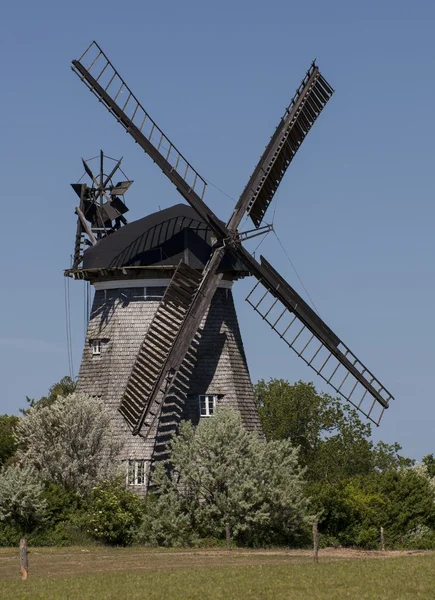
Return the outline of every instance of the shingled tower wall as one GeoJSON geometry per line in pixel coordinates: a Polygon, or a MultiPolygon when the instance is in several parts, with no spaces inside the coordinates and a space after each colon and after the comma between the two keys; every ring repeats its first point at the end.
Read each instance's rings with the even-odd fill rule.
{"type": "MultiPolygon", "coordinates": [[[[224,282],[224,287],[218,289],[200,328],[193,366],[188,370],[188,382],[181,392],[179,386],[167,399],[161,425],[151,431],[146,440],[139,436],[133,436],[123,417],[117,410],[136,356],[148,328],[159,304],[159,298],[163,295],[165,286],[148,285],[143,281],[138,284],[133,282],[130,288],[123,281],[118,288],[113,280],[107,289],[100,289],[104,284],[97,285],[78,380],[78,391],[100,397],[111,411],[116,433],[123,442],[121,460],[127,465],[129,461],[146,461],[147,466],[164,455],[164,444],[176,428],[181,419],[187,419],[196,424],[200,421],[199,394],[211,394],[217,396],[217,405],[236,408],[241,412],[243,423],[248,430],[261,431],[252,388],[231,291],[231,282],[224,282]],[[93,354],[95,341],[99,341],[99,354],[93,354]]],[[[147,483],[133,485],[138,493],[145,493],[147,483]]]]}

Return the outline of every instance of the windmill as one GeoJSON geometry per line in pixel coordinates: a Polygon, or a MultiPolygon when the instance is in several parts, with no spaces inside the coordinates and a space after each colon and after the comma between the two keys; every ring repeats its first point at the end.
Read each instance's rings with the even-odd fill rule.
{"type": "MultiPolygon", "coordinates": [[[[98,240],[93,230],[101,221],[104,176],[93,178],[99,203],[93,225],[87,229],[77,210],[81,236],[87,234],[92,246],[80,255],[65,275],[91,281],[96,291],[79,378],[79,389],[101,396],[117,415],[124,438],[128,439],[125,459],[129,461],[129,483],[146,484],[144,461],[155,460],[177,423],[177,419],[211,415],[216,403],[237,406],[248,429],[260,429],[231,293],[231,283],[241,277],[252,276],[257,280],[246,301],[291,349],[338,393],[377,425],[393,397],[371,372],[296,292],[262,255],[259,262],[243,246],[243,240],[268,230],[270,226],[262,225],[265,214],[286,171],[309,131],[334,92],[316,65],[312,63],[274,132],[226,224],[217,217],[204,200],[206,182],[148,114],[97,43],[93,42],[79,59],[72,62],[72,69],[169,179],[190,206],[180,204],[129,224],[124,223],[122,210],[118,207],[118,229],[112,226],[110,233],[100,230],[98,240]],[[241,221],[248,214],[255,228],[246,232],[238,232],[241,221]],[[96,356],[102,356],[107,343],[106,362],[92,359],[96,356]]],[[[106,210],[111,204],[111,195],[106,198],[106,210]]],[[[75,188],[82,201],[84,192],[75,188]]]]}

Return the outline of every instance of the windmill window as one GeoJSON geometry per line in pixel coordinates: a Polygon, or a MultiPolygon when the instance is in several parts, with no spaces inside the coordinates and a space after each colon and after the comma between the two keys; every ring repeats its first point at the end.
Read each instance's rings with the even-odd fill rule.
{"type": "Polygon", "coordinates": [[[132,459],[128,461],[127,478],[127,485],[131,486],[138,485],[146,485],[148,478],[148,461],[143,460],[132,459]]]}
{"type": "Polygon", "coordinates": [[[217,395],[206,394],[206,395],[199,395],[200,415],[202,417],[209,417],[213,415],[216,409],[217,395]]]}
{"type": "Polygon", "coordinates": [[[99,356],[101,353],[101,340],[92,340],[92,355],[95,356],[99,356]]]}

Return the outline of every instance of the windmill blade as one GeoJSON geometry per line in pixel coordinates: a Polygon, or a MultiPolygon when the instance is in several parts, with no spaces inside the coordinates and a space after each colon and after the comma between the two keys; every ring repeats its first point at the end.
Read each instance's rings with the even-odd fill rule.
{"type": "Polygon", "coordinates": [[[205,315],[222,277],[216,273],[226,248],[218,248],[212,256],[201,275],[182,261],[178,266],[147,332],[132,369],[119,409],[132,428],[134,436],[138,434],[145,425],[148,432],[159,417],[166,394],[175,378],[194,339],[202,320],[205,315]]]}
{"type": "Polygon", "coordinates": [[[206,182],[181,153],[149,115],[114,67],[98,44],[94,40],[79,60],[72,60],[72,69],[134,139],[153,160],[176,187],[181,194],[216,233],[219,238],[226,237],[225,227],[203,201],[206,186],[206,182]]]}
{"type": "Polygon", "coordinates": [[[245,213],[249,215],[255,226],[259,227],[277,189],[297,151],[319,115],[332,95],[334,91],[320,73],[319,69],[313,62],[281,120],[239,199],[232,216],[227,226],[231,230],[237,229],[245,213]]]}
{"type": "Polygon", "coordinates": [[[254,309],[286,343],[299,356],[338,393],[347,401],[351,403],[374,423],[378,425],[386,408],[393,397],[371,372],[267,261],[263,256],[260,265],[246,250],[240,247],[237,251],[243,258],[253,275],[259,280],[246,299],[254,309]]]}

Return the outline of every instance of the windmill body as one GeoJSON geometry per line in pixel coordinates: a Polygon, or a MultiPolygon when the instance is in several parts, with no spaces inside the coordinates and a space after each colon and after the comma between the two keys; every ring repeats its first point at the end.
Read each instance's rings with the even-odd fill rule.
{"type": "Polygon", "coordinates": [[[246,429],[261,432],[232,294],[233,283],[248,273],[236,257],[226,254],[220,266],[222,279],[198,330],[196,337],[179,376],[173,383],[167,395],[163,412],[146,436],[133,436],[130,428],[118,409],[139,350],[171,279],[181,260],[200,273],[210,257],[214,234],[191,207],[179,204],[126,225],[84,252],[82,272],[94,287],[95,291],[78,381],[78,390],[102,399],[111,412],[117,434],[123,443],[121,460],[131,468],[127,471],[130,483],[139,492],[146,492],[148,465],[165,456],[165,444],[182,419],[187,419],[196,424],[203,418],[211,417],[217,405],[239,409],[246,429]]]}
{"type": "Polygon", "coordinates": [[[257,281],[246,300],[287,345],[337,393],[377,425],[393,397],[378,379],[263,256],[258,260],[243,247],[243,241],[271,228],[262,224],[273,197],[289,166],[334,91],[313,62],[284,113],[226,223],[220,220],[205,202],[206,182],[146,111],[100,47],[94,41],[79,59],[72,62],[72,69],[173,184],[189,206],[177,205],[129,224],[124,216],[127,211],[123,196],[132,182],[128,180],[113,184],[112,179],[121,161],[106,175],[101,152],[99,176],[95,176],[84,160],[83,165],[93,185],[73,184],[81,203],[76,207],[77,229],[73,266],[64,275],[90,281],[96,290],[79,378],[79,390],[104,398],[117,420],[119,434],[126,441],[123,459],[129,463],[128,482],[144,488],[148,463],[165,455],[165,444],[183,417],[198,423],[199,418],[211,416],[217,403],[239,409],[247,429],[260,430],[231,292],[232,283],[241,277],[253,276],[257,281]],[[245,216],[250,216],[254,230],[242,232],[238,229],[245,216]]]}

